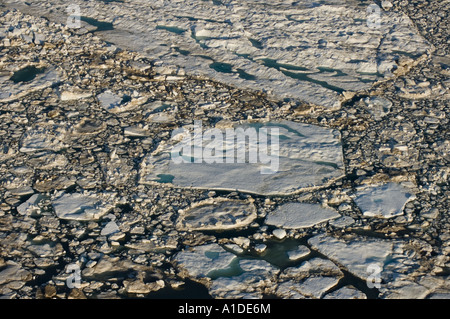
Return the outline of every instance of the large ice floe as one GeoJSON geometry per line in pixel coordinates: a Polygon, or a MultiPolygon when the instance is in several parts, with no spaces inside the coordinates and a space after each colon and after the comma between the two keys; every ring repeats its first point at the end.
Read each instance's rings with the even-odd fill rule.
{"type": "MultiPolygon", "coordinates": [[[[162,74],[177,78],[177,66],[181,66],[187,74],[202,75],[241,87],[266,91],[280,97],[296,98],[309,103],[333,108],[340,106],[339,95],[345,91],[356,91],[369,88],[374,82],[392,77],[396,71],[406,60],[412,63],[430,50],[431,46],[416,30],[411,20],[403,13],[393,10],[373,9],[374,1],[332,0],[316,2],[305,0],[295,1],[277,0],[249,1],[235,0],[217,1],[213,0],[205,1],[190,0],[184,1],[161,0],[155,1],[130,0],[126,1],[92,1],[72,0],[70,5],[79,5],[81,32],[96,31],[107,40],[124,47],[142,52],[156,59],[162,74]]],[[[24,7],[22,1],[10,0],[7,2],[33,14],[40,13],[62,23],[68,23],[67,2],[62,0],[51,1],[51,7],[46,0],[36,0],[24,7]]]]}
{"type": "Polygon", "coordinates": [[[313,125],[286,121],[261,123],[244,123],[228,128],[235,134],[230,141],[226,136],[226,130],[209,130],[203,131],[194,127],[193,134],[188,130],[182,130],[166,143],[160,143],[157,149],[143,160],[140,173],[140,183],[170,183],[175,186],[223,190],[235,190],[266,195],[275,194],[289,194],[303,189],[323,186],[344,175],[342,148],[339,131],[313,125]],[[229,162],[225,155],[229,153],[234,154],[229,162]],[[210,155],[215,148],[215,156],[210,155]],[[274,133],[274,129],[279,131],[274,133]]]}
{"type": "Polygon", "coordinates": [[[287,203],[280,206],[274,211],[269,213],[266,219],[265,223],[269,225],[290,229],[306,228],[311,227],[319,223],[340,217],[341,215],[331,208],[324,208],[317,204],[301,203],[294,203],[287,203]]]}

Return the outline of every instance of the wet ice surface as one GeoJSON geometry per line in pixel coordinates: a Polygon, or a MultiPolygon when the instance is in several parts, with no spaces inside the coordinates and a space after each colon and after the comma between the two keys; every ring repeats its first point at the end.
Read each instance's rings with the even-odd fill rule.
{"type": "MultiPolygon", "coordinates": [[[[450,244],[448,212],[449,140],[448,132],[449,61],[440,25],[443,10],[432,5],[404,7],[399,1],[383,2],[380,30],[367,27],[367,1],[323,1],[319,3],[282,1],[77,1],[82,11],[82,29],[72,29],[52,22],[67,23],[66,1],[2,1],[31,14],[48,16],[48,20],[2,9],[0,17],[0,290],[1,298],[148,298],[166,296],[233,298],[443,298],[449,295],[450,244]],[[191,163],[174,164],[172,150],[186,151],[187,132],[194,133],[195,121],[202,121],[202,134],[240,128],[279,129],[279,164],[263,152],[256,162],[212,164],[205,161],[216,141],[201,146],[201,162],[194,152],[191,163]],[[81,287],[72,289],[66,284],[74,266],[81,270],[81,287]],[[418,28],[425,19],[435,27],[418,28]],[[418,18],[409,12],[419,6],[418,18]],[[379,288],[369,288],[378,279],[379,288]]],[[[242,144],[236,149],[247,152],[251,146],[242,144]]]]}
{"type": "Polygon", "coordinates": [[[66,129],[62,126],[53,125],[49,125],[46,123],[42,123],[38,125],[33,129],[31,127],[28,132],[23,135],[22,140],[20,151],[26,153],[40,151],[44,150],[57,151],[61,150],[65,146],[64,141],[66,129]]]}
{"type": "Polygon", "coordinates": [[[56,215],[61,219],[78,220],[94,220],[98,219],[107,213],[110,209],[114,207],[114,194],[100,194],[100,196],[93,194],[84,194],[74,193],[72,194],[62,194],[53,200],[53,207],[56,215]],[[103,201],[101,197],[105,198],[103,201]]]}
{"type": "Polygon", "coordinates": [[[185,269],[188,275],[193,277],[200,278],[211,276],[213,272],[225,271],[233,266],[231,264],[236,257],[235,255],[226,251],[220,246],[216,244],[208,244],[205,245],[189,248],[175,255],[174,260],[185,269]]]}

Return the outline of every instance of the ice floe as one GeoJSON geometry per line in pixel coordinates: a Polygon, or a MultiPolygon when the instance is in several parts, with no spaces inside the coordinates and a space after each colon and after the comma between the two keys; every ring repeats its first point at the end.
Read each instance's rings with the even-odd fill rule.
{"type": "Polygon", "coordinates": [[[403,214],[403,210],[406,203],[411,200],[415,199],[415,195],[409,190],[400,184],[394,183],[387,183],[380,185],[364,186],[357,190],[355,197],[355,201],[365,216],[388,218],[394,217],[403,214]]]}
{"type": "Polygon", "coordinates": [[[443,282],[439,280],[434,284],[427,284],[427,276],[423,277],[415,277],[413,272],[421,266],[421,256],[415,253],[415,247],[427,245],[419,241],[410,242],[401,240],[395,240],[374,238],[361,236],[352,236],[352,238],[340,239],[324,234],[320,234],[308,240],[311,247],[346,269],[354,275],[366,281],[369,288],[374,288],[370,284],[378,284],[378,289],[384,298],[423,298],[432,291],[442,286],[443,282]]]}
{"type": "Polygon", "coordinates": [[[74,131],[74,133],[79,134],[97,134],[105,130],[106,128],[106,123],[103,121],[96,119],[84,118],[75,126],[74,131]]]}
{"type": "Polygon", "coordinates": [[[212,243],[194,247],[188,248],[176,254],[173,259],[177,265],[185,271],[188,276],[199,279],[208,277],[215,273],[231,268],[233,260],[238,257],[227,251],[218,244],[212,243]]]}
{"type": "Polygon", "coordinates": [[[369,112],[371,113],[375,120],[380,120],[384,117],[389,114],[392,107],[392,102],[386,98],[375,96],[371,97],[368,97],[363,100],[369,112]]]}
{"type": "Polygon", "coordinates": [[[112,92],[108,90],[104,92],[98,95],[97,97],[102,107],[109,111],[113,112],[113,114],[120,105],[123,99],[112,92]]]}
{"type": "Polygon", "coordinates": [[[304,262],[299,266],[286,268],[280,275],[279,277],[281,281],[277,288],[276,293],[280,297],[289,299],[308,298],[321,298],[325,293],[338,284],[338,283],[343,276],[343,274],[337,266],[330,261],[316,257],[310,260],[304,262]]]}
{"type": "Polygon", "coordinates": [[[17,207],[17,210],[19,214],[24,215],[32,215],[32,214],[40,212],[41,208],[40,209],[39,204],[44,198],[44,196],[40,194],[33,194],[28,200],[17,207]]]}
{"type": "Polygon", "coordinates": [[[287,252],[289,260],[297,260],[306,256],[310,253],[310,248],[309,250],[306,246],[300,245],[294,250],[290,250],[287,252]]]}
{"type": "Polygon", "coordinates": [[[53,200],[53,207],[56,215],[62,219],[86,221],[99,219],[104,215],[108,213],[108,211],[114,207],[117,201],[115,198],[115,194],[109,193],[111,194],[104,193],[99,195],[93,194],[71,193],[62,193],[53,200]]]}
{"type": "MultiPolygon", "coordinates": [[[[121,273],[125,274],[130,272],[137,273],[135,272],[149,271],[151,267],[135,263],[133,261],[126,259],[120,259],[120,257],[116,257],[107,255],[100,254],[99,253],[100,257],[91,259],[92,263],[91,267],[86,267],[82,269],[81,274],[83,280],[88,279],[103,278],[109,274],[117,274],[121,273]]],[[[92,256],[93,254],[89,254],[92,256]]]]}
{"type": "Polygon", "coordinates": [[[71,90],[65,90],[61,92],[60,93],[60,97],[61,101],[76,101],[81,99],[85,99],[92,96],[92,93],[88,91],[84,91],[75,88],[71,90]]]}
{"type": "Polygon", "coordinates": [[[275,210],[269,213],[266,218],[265,223],[271,225],[288,229],[295,229],[311,227],[317,224],[340,217],[341,215],[331,208],[325,208],[318,204],[300,203],[291,202],[293,203],[287,203],[280,206],[275,210]]]}
{"type": "Polygon", "coordinates": [[[281,240],[285,238],[287,234],[287,232],[283,229],[281,229],[277,228],[279,229],[274,229],[272,232],[272,233],[277,239],[281,240]]]}
{"type": "Polygon", "coordinates": [[[67,145],[65,141],[67,134],[67,128],[63,125],[56,125],[48,123],[41,123],[26,131],[21,139],[21,143],[20,152],[28,153],[33,152],[46,150],[56,152],[62,149],[67,145]]]}
{"type": "Polygon", "coordinates": [[[65,252],[61,244],[59,243],[45,243],[41,244],[33,244],[27,247],[27,249],[37,256],[42,258],[51,257],[57,257],[65,254],[65,252]]]}
{"type": "Polygon", "coordinates": [[[108,236],[113,234],[119,232],[120,230],[116,222],[114,221],[110,221],[104,226],[100,233],[100,235],[108,236]]]}
{"type": "Polygon", "coordinates": [[[103,108],[109,112],[115,114],[120,113],[131,110],[147,102],[147,97],[141,96],[134,98],[123,95],[119,96],[118,93],[115,93],[110,90],[106,90],[97,96],[98,101],[103,108]]]}
{"type": "Polygon", "coordinates": [[[268,293],[274,285],[275,277],[279,272],[278,268],[263,260],[253,259],[240,259],[238,266],[242,273],[234,276],[223,276],[213,280],[209,289],[210,294],[215,298],[226,298],[257,299],[261,299],[265,293],[268,293]]]}
{"type": "Polygon", "coordinates": [[[35,154],[35,156],[31,157],[28,163],[34,168],[44,170],[50,170],[54,168],[65,168],[68,163],[66,156],[62,154],[57,154],[50,151],[40,152],[35,154]]]}
{"type": "MultiPolygon", "coordinates": [[[[375,23],[367,11],[372,1],[329,1],[312,4],[305,0],[293,4],[282,0],[270,1],[240,1],[234,0],[221,3],[214,1],[160,1],[145,9],[140,0],[126,1],[127,15],[122,14],[122,8],[110,1],[92,1],[88,3],[74,0],[83,12],[89,12],[89,17],[84,17],[82,22],[86,26],[92,23],[95,30],[108,41],[158,58],[158,66],[163,74],[177,78],[179,74],[172,72],[181,65],[186,73],[206,76],[241,87],[260,90],[263,86],[268,92],[280,97],[298,98],[307,102],[328,107],[339,107],[339,96],[342,92],[367,89],[376,81],[392,77],[399,66],[397,60],[417,58],[427,53],[431,46],[416,30],[411,20],[399,10],[380,10],[375,23]],[[108,28],[97,29],[99,21],[108,28]]],[[[52,18],[64,23],[67,18],[66,3],[60,0],[52,2],[52,18]]],[[[50,15],[49,9],[39,2],[25,9],[50,15]]]]}
{"type": "Polygon", "coordinates": [[[181,210],[179,219],[177,223],[177,228],[188,230],[224,230],[242,228],[248,226],[257,217],[255,205],[246,201],[236,200],[230,200],[223,198],[213,198],[194,204],[186,210],[181,210]]]}
{"type": "Polygon", "coordinates": [[[32,279],[32,275],[29,271],[25,269],[19,264],[13,261],[6,261],[4,267],[0,272],[0,285],[4,285],[7,284],[11,285],[15,282],[19,282],[23,286],[27,280],[28,281],[32,279]]]}
{"type": "Polygon", "coordinates": [[[189,130],[185,130],[181,133],[177,134],[167,143],[161,143],[157,149],[143,160],[140,173],[140,183],[152,183],[156,182],[169,183],[179,187],[189,187],[205,189],[232,190],[268,195],[273,194],[289,194],[303,189],[326,185],[332,181],[343,176],[343,157],[339,131],[313,125],[284,121],[263,123],[245,123],[232,127],[237,137],[230,142],[219,142],[211,137],[212,133],[225,135],[226,130],[208,130],[196,133],[191,137],[189,130]],[[255,135],[256,142],[236,142],[239,135],[245,136],[249,132],[268,132],[266,137],[274,138],[263,147],[262,135],[255,135]],[[239,157],[231,158],[231,162],[220,154],[216,157],[211,157],[210,152],[214,149],[222,149],[222,154],[241,154],[246,153],[245,161],[239,162],[239,157]],[[196,144],[197,139],[201,141],[211,139],[209,144],[196,144]],[[277,135],[279,143],[274,142],[275,138],[271,134],[277,135]],[[191,152],[191,146],[197,147],[191,152]],[[248,160],[253,155],[254,161],[248,160]],[[273,133],[276,128],[279,133],[273,133]]]}
{"type": "Polygon", "coordinates": [[[295,278],[299,279],[306,278],[312,275],[329,276],[342,277],[343,275],[342,271],[340,270],[338,266],[329,260],[315,257],[311,259],[303,262],[298,266],[290,267],[286,268],[280,276],[282,278],[295,278]]]}
{"type": "Polygon", "coordinates": [[[352,217],[348,216],[343,216],[336,219],[330,220],[329,224],[335,227],[339,228],[343,228],[353,224],[355,221],[352,217]]]}
{"type": "Polygon", "coordinates": [[[29,64],[18,67],[16,70],[7,71],[0,73],[0,102],[7,102],[22,98],[30,93],[44,89],[53,85],[62,80],[62,78],[54,67],[40,65],[29,64]]]}
{"type": "Polygon", "coordinates": [[[323,298],[326,299],[346,299],[344,300],[353,299],[367,299],[367,296],[362,292],[355,288],[351,286],[345,286],[343,287],[338,289],[325,295],[323,298]]]}
{"type": "Polygon", "coordinates": [[[366,279],[371,273],[368,269],[369,264],[376,264],[382,267],[388,262],[388,258],[393,252],[393,242],[388,240],[383,240],[371,238],[358,237],[358,240],[348,241],[341,240],[330,236],[322,235],[318,235],[308,240],[308,242],[313,248],[318,250],[329,258],[339,263],[360,278],[366,279]]]}

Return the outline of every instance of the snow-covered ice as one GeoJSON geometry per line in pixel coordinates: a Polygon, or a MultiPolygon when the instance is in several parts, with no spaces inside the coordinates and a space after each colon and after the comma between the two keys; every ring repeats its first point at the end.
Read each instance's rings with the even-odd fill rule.
{"type": "Polygon", "coordinates": [[[17,210],[19,214],[24,215],[31,215],[31,214],[39,212],[41,208],[37,205],[44,199],[44,196],[40,194],[33,194],[28,200],[17,207],[17,210]]]}
{"type": "Polygon", "coordinates": [[[343,287],[338,289],[325,295],[323,298],[326,299],[347,299],[345,300],[352,299],[367,299],[367,296],[362,292],[351,286],[345,286],[343,287]]]}
{"type": "Polygon", "coordinates": [[[104,226],[100,233],[103,236],[107,236],[111,235],[120,231],[120,230],[116,222],[114,221],[110,221],[104,226]]]}
{"type": "Polygon", "coordinates": [[[177,223],[177,227],[181,229],[192,230],[222,230],[242,228],[247,226],[257,217],[255,205],[246,201],[236,200],[230,200],[223,198],[213,198],[192,205],[192,206],[185,210],[180,211],[180,217],[177,223]]]}
{"type": "Polygon", "coordinates": [[[325,293],[338,284],[343,275],[339,268],[331,261],[315,257],[302,263],[301,265],[287,268],[279,275],[282,283],[278,285],[276,292],[277,295],[283,298],[321,298],[325,293]]]}
{"type": "Polygon", "coordinates": [[[0,73],[0,102],[6,102],[16,100],[24,97],[29,94],[49,87],[63,80],[63,78],[54,67],[40,65],[28,64],[14,70],[7,70],[10,71],[6,75],[0,73]],[[14,77],[18,74],[17,78],[14,77]]]}
{"type": "Polygon", "coordinates": [[[39,123],[41,124],[31,128],[22,135],[21,143],[20,152],[28,153],[33,152],[46,150],[56,152],[60,150],[66,146],[65,140],[67,135],[67,128],[63,125],[56,125],[48,123],[39,123]]]}
{"type": "Polygon", "coordinates": [[[224,276],[214,279],[209,289],[210,294],[214,297],[219,298],[227,298],[258,299],[262,299],[264,290],[269,288],[273,285],[275,277],[279,272],[278,268],[263,260],[253,259],[241,259],[238,264],[242,273],[235,276],[224,276]]]}
{"type": "MultiPolygon", "coordinates": [[[[420,259],[414,251],[414,249],[408,241],[376,238],[361,236],[354,236],[351,238],[341,239],[325,234],[320,234],[309,239],[308,242],[312,248],[318,251],[337,264],[343,267],[354,275],[364,280],[373,282],[374,279],[379,280],[380,287],[380,291],[387,295],[408,297],[411,291],[420,290],[422,294],[426,295],[430,291],[423,284],[415,282],[414,276],[405,275],[413,273],[420,265],[420,259]],[[407,288],[402,290],[402,286],[407,288]]],[[[416,245],[424,245],[417,242],[416,245]]]]}
{"type": "Polygon", "coordinates": [[[368,186],[364,186],[358,189],[355,195],[355,201],[365,216],[388,218],[394,217],[403,214],[403,208],[407,202],[415,198],[415,195],[405,187],[400,184],[394,183],[387,183],[385,184],[368,186]]]}
{"type": "Polygon", "coordinates": [[[315,225],[341,216],[333,209],[329,208],[325,208],[318,204],[300,203],[290,202],[292,203],[287,203],[280,206],[275,210],[269,213],[265,222],[266,224],[289,229],[295,229],[311,227],[315,225]]]}
{"type": "Polygon", "coordinates": [[[100,218],[113,208],[116,202],[114,194],[103,194],[97,195],[93,194],[71,193],[63,193],[53,200],[53,207],[56,215],[62,219],[87,221],[90,220],[96,220],[100,218]]]}
{"type": "Polygon", "coordinates": [[[299,245],[296,250],[291,250],[287,252],[290,261],[291,260],[297,260],[308,255],[310,252],[310,251],[307,247],[303,245],[299,245]]]}

